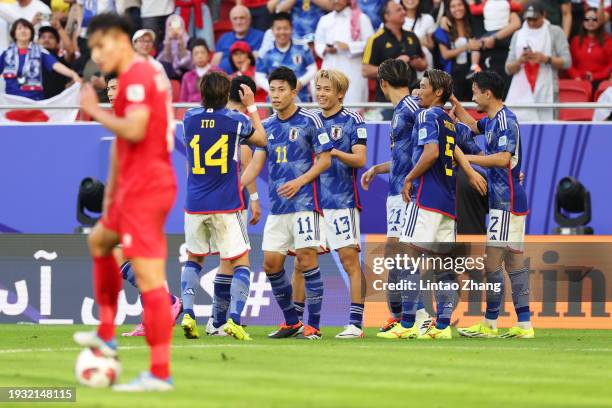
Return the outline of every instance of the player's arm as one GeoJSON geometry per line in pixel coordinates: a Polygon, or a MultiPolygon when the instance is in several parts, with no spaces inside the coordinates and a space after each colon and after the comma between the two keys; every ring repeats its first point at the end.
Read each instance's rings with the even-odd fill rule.
{"type": "Polygon", "coordinates": [[[419,159],[414,167],[406,177],[404,182],[404,186],[402,190],[402,195],[405,202],[409,202],[411,199],[410,195],[411,195],[412,184],[414,180],[426,173],[435,163],[439,156],[439,147],[437,143],[428,143],[423,146],[424,149],[419,159]]]}
{"type": "Polygon", "coordinates": [[[454,158],[458,165],[465,173],[468,179],[469,185],[484,197],[487,193],[487,184],[485,179],[477,171],[473,169],[466,157],[459,146],[455,145],[454,154],[454,158]]]}
{"type": "Polygon", "coordinates": [[[391,161],[378,164],[371,167],[365,172],[363,174],[361,178],[361,185],[363,189],[367,191],[369,189],[369,185],[376,175],[381,174],[386,174],[390,172],[391,161]]]}
{"type": "Polygon", "coordinates": [[[120,138],[124,139],[130,142],[138,142],[144,138],[150,115],[149,109],[144,106],[135,106],[128,110],[125,117],[121,118],[100,108],[97,95],[92,85],[88,83],[81,88],[80,103],[83,110],[91,117],[120,138]]]}
{"type": "Polygon", "coordinates": [[[478,126],[478,122],[469,114],[453,94],[450,98],[450,103],[453,105],[454,113],[458,120],[470,127],[470,128],[476,135],[481,133],[481,132],[478,126]]]}
{"type": "MultiPolygon", "coordinates": [[[[261,215],[261,209],[258,195],[257,190],[256,181],[254,181],[245,186],[249,194],[250,206],[249,208],[251,216],[249,222],[252,226],[259,222],[261,215]]],[[[245,145],[241,145],[241,168],[246,169],[252,160],[253,154],[250,147],[245,145]]]]}
{"type": "Polygon", "coordinates": [[[491,167],[504,168],[508,167],[512,156],[510,152],[505,151],[487,155],[465,155],[466,159],[471,163],[478,165],[482,167],[491,168],[491,167]]]}
{"type": "Polygon", "coordinates": [[[344,152],[336,149],[332,149],[331,153],[331,157],[336,157],[343,163],[351,167],[356,168],[360,168],[365,166],[367,158],[366,157],[366,145],[357,144],[352,146],[351,153],[344,152]]]}
{"type": "Polygon", "coordinates": [[[252,124],[254,132],[247,138],[247,143],[260,147],[264,147],[266,144],[266,137],[265,130],[263,126],[257,109],[255,104],[254,95],[250,87],[245,84],[241,84],[241,88],[239,92],[242,104],[246,107],[247,112],[252,124]]]}
{"type": "Polygon", "coordinates": [[[313,165],[307,172],[298,177],[283,184],[277,191],[280,196],[289,199],[293,197],[301,188],[303,186],[315,180],[317,177],[331,166],[331,151],[325,151],[316,155],[313,165]]]}
{"type": "Polygon", "coordinates": [[[266,160],[267,154],[265,150],[256,149],[248,165],[244,170],[241,177],[241,186],[247,186],[254,182],[262,170],[266,160]]]}

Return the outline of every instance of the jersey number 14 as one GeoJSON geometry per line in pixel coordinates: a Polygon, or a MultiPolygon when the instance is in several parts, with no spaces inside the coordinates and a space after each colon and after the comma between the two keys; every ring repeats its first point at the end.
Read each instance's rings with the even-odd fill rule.
{"type": "Polygon", "coordinates": [[[205,174],[205,167],[212,167],[214,166],[221,167],[221,174],[224,174],[228,172],[228,163],[227,159],[228,155],[228,143],[229,135],[224,134],[204,153],[204,167],[202,167],[200,153],[200,136],[195,134],[189,145],[193,151],[193,161],[192,174],[201,175],[205,174]],[[220,151],[220,157],[214,158],[213,156],[217,154],[220,151]]]}

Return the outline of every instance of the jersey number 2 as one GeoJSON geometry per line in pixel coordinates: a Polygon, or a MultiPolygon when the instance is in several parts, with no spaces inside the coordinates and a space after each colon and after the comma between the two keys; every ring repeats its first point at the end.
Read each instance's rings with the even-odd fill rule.
{"type": "MultiPolygon", "coordinates": [[[[221,167],[221,174],[227,173],[228,169],[228,164],[227,160],[228,154],[228,135],[224,134],[204,153],[204,165],[209,167],[216,166],[221,167]],[[220,151],[220,157],[216,158],[212,157],[220,151]]],[[[205,169],[201,164],[199,141],[200,143],[200,136],[195,134],[189,145],[193,150],[193,155],[194,167],[192,167],[192,174],[202,175],[205,174],[205,169]]]]}

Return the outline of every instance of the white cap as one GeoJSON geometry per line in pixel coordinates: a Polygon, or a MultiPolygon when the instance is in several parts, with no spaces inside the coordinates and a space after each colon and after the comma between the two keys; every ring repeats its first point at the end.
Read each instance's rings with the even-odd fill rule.
{"type": "Polygon", "coordinates": [[[133,35],[132,39],[132,43],[134,43],[139,39],[145,35],[148,34],[151,36],[153,41],[155,41],[156,37],[155,33],[153,30],[149,29],[141,29],[137,31],[133,35]]]}

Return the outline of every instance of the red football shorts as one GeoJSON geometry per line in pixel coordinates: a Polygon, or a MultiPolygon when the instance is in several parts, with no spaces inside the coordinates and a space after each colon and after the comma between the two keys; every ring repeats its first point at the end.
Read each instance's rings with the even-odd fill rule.
{"type": "Polygon", "coordinates": [[[124,255],[128,259],[141,257],[146,258],[167,258],[167,247],[164,229],[166,220],[176,198],[176,188],[168,188],[154,193],[149,192],[136,195],[130,194],[123,195],[119,200],[112,202],[107,214],[101,221],[104,227],[118,233],[120,238],[124,255]]]}

